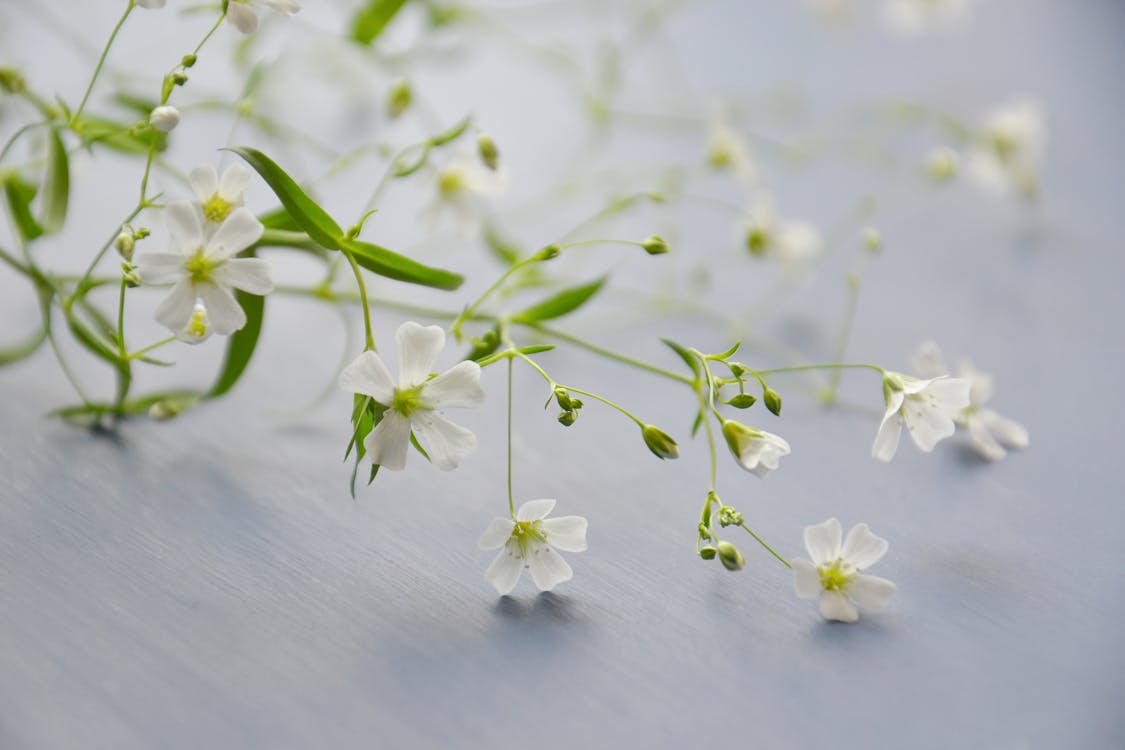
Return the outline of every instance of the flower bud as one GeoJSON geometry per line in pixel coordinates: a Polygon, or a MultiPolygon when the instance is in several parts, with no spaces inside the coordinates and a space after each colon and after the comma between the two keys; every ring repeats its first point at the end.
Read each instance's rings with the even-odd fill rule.
{"type": "Polygon", "coordinates": [[[562,411],[558,417],[558,422],[566,427],[572,426],[576,422],[578,415],[577,411],[562,411]]]}
{"type": "Polygon", "coordinates": [[[780,394],[768,387],[763,395],[763,399],[767,409],[775,415],[779,416],[782,406],[782,400],[780,394]]]}
{"type": "Polygon", "coordinates": [[[154,108],[150,116],[149,121],[150,125],[157,131],[167,133],[172,131],[180,123],[180,114],[178,110],[172,106],[165,105],[154,108]]]}
{"type": "Polygon", "coordinates": [[[559,256],[561,252],[560,248],[556,245],[552,244],[544,247],[534,256],[536,260],[541,261],[551,260],[559,256]]]}
{"type": "Polygon", "coordinates": [[[490,169],[494,171],[497,170],[499,162],[499,152],[497,147],[491,137],[487,134],[482,132],[478,135],[477,139],[478,153],[483,163],[490,169]]]}
{"type": "Polygon", "coordinates": [[[150,229],[146,227],[137,228],[133,234],[136,240],[141,240],[147,238],[151,233],[150,229]]]}
{"type": "Polygon", "coordinates": [[[178,70],[172,73],[170,77],[173,84],[178,86],[182,86],[189,80],[187,75],[184,71],[178,70]]]}
{"type": "Polygon", "coordinates": [[[730,525],[738,526],[742,525],[744,519],[740,512],[730,506],[722,506],[719,512],[719,522],[722,527],[732,526],[730,525]]]}
{"type": "Polygon", "coordinates": [[[412,89],[408,81],[404,79],[394,83],[388,92],[386,104],[389,116],[393,119],[398,117],[402,114],[411,106],[413,97],[412,93],[412,89]]]}
{"type": "Polygon", "coordinates": [[[135,244],[134,237],[128,232],[122,232],[117,237],[115,241],[115,248],[121,257],[126,261],[131,261],[134,252],[135,244]]]}
{"type": "Polygon", "coordinates": [[[707,544],[699,549],[699,554],[702,559],[707,560],[711,560],[716,557],[717,551],[715,547],[707,544]]]}
{"type": "Polygon", "coordinates": [[[166,399],[166,400],[154,402],[148,409],[148,416],[152,419],[158,421],[165,421],[173,418],[181,412],[183,407],[179,401],[172,399],[166,399]]]}
{"type": "Polygon", "coordinates": [[[645,251],[651,255],[658,255],[668,253],[670,249],[666,241],[658,236],[654,235],[643,240],[642,245],[645,251]]]}
{"type": "Polygon", "coordinates": [[[661,459],[675,459],[679,457],[678,445],[672,437],[660,429],[652,425],[645,425],[641,432],[645,443],[652,453],[661,459]]]}
{"type": "Polygon", "coordinates": [[[14,94],[18,94],[26,91],[26,83],[20,71],[14,67],[6,66],[0,66],[0,89],[7,93],[14,94]]]}
{"type": "Polygon", "coordinates": [[[717,546],[717,554],[724,567],[731,571],[737,571],[743,569],[745,562],[743,556],[733,544],[725,541],[720,541],[717,546]]]}
{"type": "Polygon", "coordinates": [[[745,409],[750,407],[758,400],[754,396],[744,393],[740,393],[730,399],[727,403],[729,405],[739,409],[745,409]]]}
{"type": "Polygon", "coordinates": [[[123,262],[121,268],[126,286],[130,288],[135,288],[141,286],[142,281],[134,266],[128,262],[123,262]]]}
{"type": "Polygon", "coordinates": [[[181,65],[185,68],[189,68],[193,67],[197,60],[197,56],[190,53],[183,56],[181,60],[181,65]]]}

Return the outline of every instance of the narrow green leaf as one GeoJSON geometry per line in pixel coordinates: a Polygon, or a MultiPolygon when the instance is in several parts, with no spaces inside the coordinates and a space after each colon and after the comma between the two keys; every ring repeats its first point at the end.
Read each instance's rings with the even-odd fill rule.
{"type": "Polygon", "coordinates": [[[454,290],[460,287],[464,279],[461,275],[453,272],[428,266],[374,244],[357,240],[340,240],[340,248],[350,254],[360,266],[379,275],[396,280],[447,290],[454,290]]]}
{"type": "Polygon", "coordinates": [[[68,326],[77,341],[93,354],[114,366],[118,371],[124,374],[128,374],[128,363],[122,362],[118,352],[108,343],[100,338],[84,323],[79,319],[72,308],[64,305],[63,309],[68,326]]]}
{"type": "Polygon", "coordinates": [[[61,229],[65,221],[69,198],[69,162],[66,150],[57,128],[51,131],[47,163],[47,171],[42,188],[40,210],[42,214],[39,223],[46,233],[53,233],[61,229]]]}
{"type": "Polygon", "coordinates": [[[32,214],[30,205],[37,192],[36,186],[23,180],[15,174],[10,174],[4,181],[5,195],[12,218],[21,237],[24,242],[29,242],[43,235],[45,231],[32,214]]]}
{"type": "Polygon", "coordinates": [[[283,205],[274,210],[258,216],[259,220],[267,230],[271,229],[292,232],[300,231],[300,227],[285,208],[283,205]]]}
{"type": "Polygon", "coordinates": [[[498,324],[487,331],[481,336],[472,340],[473,348],[466,354],[465,359],[480,362],[485,358],[494,353],[499,347],[501,343],[500,333],[498,324]]]}
{"type": "Polygon", "coordinates": [[[215,398],[224,394],[234,386],[243,374],[255,350],[261,330],[265,303],[264,297],[237,290],[234,295],[246,314],[247,322],[245,326],[232,334],[229,338],[222,368],[216,382],[206,394],[206,398],[215,398]]]}
{"type": "Polygon", "coordinates": [[[392,173],[394,177],[399,178],[410,176],[419,170],[426,164],[431,148],[430,143],[421,143],[412,146],[402,152],[395,160],[392,173]],[[407,157],[413,157],[412,161],[407,157]]]}
{"type": "Polygon", "coordinates": [[[357,12],[352,22],[351,35],[352,39],[363,45],[370,45],[378,38],[385,28],[407,2],[407,0],[368,0],[357,12]]]}
{"type": "Polygon", "coordinates": [[[533,345],[529,346],[521,347],[517,349],[518,352],[525,355],[530,355],[544,352],[552,350],[556,348],[554,345],[533,345]]]}
{"type": "Polygon", "coordinates": [[[427,461],[432,463],[432,460],[429,455],[419,442],[416,437],[413,431],[410,432],[410,441],[413,446],[427,461]]]}
{"type": "Polygon", "coordinates": [[[460,137],[467,129],[472,121],[472,115],[467,115],[460,121],[446,130],[438,134],[431,137],[428,141],[429,145],[435,147],[439,147],[449,143],[460,137]]]}
{"type": "Polygon", "coordinates": [[[265,180],[297,225],[315,241],[324,247],[330,249],[338,249],[344,233],[335,220],[307,195],[289,175],[267,156],[255,149],[248,147],[234,147],[228,149],[243,158],[265,180]]]}
{"type": "Polygon", "coordinates": [[[703,425],[704,414],[701,410],[697,415],[693,423],[691,430],[691,436],[695,437],[700,427],[703,425]]]}
{"type": "Polygon", "coordinates": [[[137,133],[132,132],[132,126],[103,118],[83,114],[74,128],[79,133],[84,145],[99,143],[117,152],[139,156],[147,156],[149,149],[155,147],[156,152],[161,153],[167,149],[167,134],[149,128],[137,133]]]}
{"type": "Polygon", "coordinates": [[[662,342],[678,354],[681,358],[690,368],[696,378],[702,377],[702,373],[698,359],[684,347],[669,339],[661,339],[662,342]]]}
{"type": "Polygon", "coordinates": [[[14,345],[0,350],[0,366],[12,364],[17,362],[26,358],[35,352],[47,338],[47,332],[45,327],[41,327],[38,331],[26,340],[14,345]]]}
{"type": "Polygon", "coordinates": [[[533,323],[558,318],[577,310],[596,294],[605,284],[607,276],[590,283],[566,289],[533,306],[511,317],[513,321],[519,323],[533,323]]]}
{"type": "Polygon", "coordinates": [[[484,227],[483,238],[487,246],[499,260],[510,266],[517,262],[521,256],[521,250],[512,243],[506,240],[493,225],[489,224],[484,227]]]}
{"type": "Polygon", "coordinates": [[[740,348],[742,341],[738,340],[733,346],[721,353],[713,355],[714,359],[725,360],[734,355],[740,348]]]}

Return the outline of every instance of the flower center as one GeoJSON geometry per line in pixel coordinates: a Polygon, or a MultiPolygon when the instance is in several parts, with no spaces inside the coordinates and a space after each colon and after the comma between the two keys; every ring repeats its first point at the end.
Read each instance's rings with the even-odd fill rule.
{"type": "Polygon", "coordinates": [[[466,190],[467,184],[464,174],[461,170],[450,168],[442,171],[438,177],[438,187],[439,191],[444,198],[449,199],[454,198],[466,190]]]}
{"type": "Polygon", "coordinates": [[[534,520],[532,521],[517,521],[512,532],[511,538],[515,540],[520,549],[521,555],[526,556],[530,543],[534,540],[546,543],[546,533],[543,528],[543,524],[542,520],[534,520]]]}
{"type": "Polygon", "coordinates": [[[992,135],[992,146],[999,160],[1003,163],[1008,163],[1014,155],[1017,149],[1017,145],[1014,139],[1008,133],[1002,132],[994,132],[992,135]]]}
{"type": "Polygon", "coordinates": [[[394,389],[391,409],[400,414],[407,417],[419,410],[428,408],[428,407],[421,395],[423,389],[423,385],[418,385],[413,387],[404,389],[396,388],[394,389]]]}
{"type": "Polygon", "coordinates": [[[202,204],[202,211],[206,219],[211,222],[218,223],[222,222],[229,214],[233,207],[233,205],[224,199],[216,192],[207,201],[202,204]]]}
{"type": "Polygon", "coordinates": [[[754,225],[750,230],[747,237],[747,247],[752,255],[759,256],[765,253],[770,243],[770,235],[767,229],[759,225],[754,225]]]}
{"type": "Polygon", "coordinates": [[[202,247],[201,247],[185,262],[184,267],[189,276],[192,283],[195,284],[211,281],[212,272],[222,263],[207,258],[202,247]]]}
{"type": "Polygon", "coordinates": [[[818,567],[818,572],[822,588],[826,591],[842,591],[855,574],[855,572],[851,565],[839,558],[830,564],[824,564],[818,567]]]}
{"type": "Polygon", "coordinates": [[[186,333],[190,336],[196,339],[202,339],[206,337],[207,333],[207,316],[206,311],[202,305],[197,305],[185,329],[186,333]]]}

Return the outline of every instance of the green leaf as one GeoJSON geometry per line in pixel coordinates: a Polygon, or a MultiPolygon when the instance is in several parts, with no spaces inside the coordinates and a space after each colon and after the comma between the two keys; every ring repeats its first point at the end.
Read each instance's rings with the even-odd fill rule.
{"type": "Polygon", "coordinates": [[[487,246],[499,260],[510,266],[519,261],[522,253],[520,249],[500,235],[499,231],[492,225],[490,224],[485,226],[483,233],[483,238],[487,246]]]}
{"type": "Polygon", "coordinates": [[[36,186],[21,179],[18,175],[9,174],[4,181],[4,187],[8,205],[12,218],[21,237],[24,242],[29,242],[43,235],[44,231],[31,212],[30,205],[37,192],[36,186]]]}
{"type": "Polygon", "coordinates": [[[96,116],[82,115],[75,127],[85,145],[99,143],[117,152],[145,157],[151,147],[159,153],[167,149],[167,134],[148,128],[139,133],[134,133],[131,126],[96,116]]]}
{"type": "Polygon", "coordinates": [[[293,232],[300,231],[300,227],[285,208],[286,207],[282,206],[274,210],[258,216],[259,220],[267,230],[271,229],[289,232],[293,232]]]}
{"type": "Polygon", "coordinates": [[[68,326],[75,337],[87,350],[112,365],[123,374],[127,374],[129,369],[128,363],[121,360],[119,352],[108,343],[100,338],[84,323],[76,315],[72,307],[63,305],[63,309],[68,326]]]}
{"type": "Polygon", "coordinates": [[[385,28],[406,3],[407,0],[370,0],[359,9],[352,21],[351,38],[362,45],[370,45],[378,38],[385,28]]]}
{"type": "Polygon", "coordinates": [[[701,410],[697,415],[693,423],[691,430],[691,436],[695,437],[700,427],[703,425],[704,414],[701,410]]]}
{"type": "Polygon", "coordinates": [[[721,353],[712,355],[712,358],[720,360],[725,360],[734,355],[740,348],[742,341],[738,340],[733,346],[721,353]]]}
{"type": "Polygon", "coordinates": [[[268,157],[255,149],[248,147],[234,147],[228,149],[243,158],[268,184],[298,226],[311,238],[324,247],[330,249],[338,249],[344,233],[335,220],[307,195],[289,175],[268,157]]]}
{"type": "Polygon", "coordinates": [[[499,326],[496,325],[481,336],[472,340],[473,348],[466,354],[465,359],[479,362],[493,353],[500,347],[501,341],[499,326]]]}
{"type": "Polygon", "coordinates": [[[428,266],[374,244],[357,240],[340,240],[340,248],[351,255],[360,266],[379,275],[396,280],[447,290],[454,290],[460,287],[464,280],[463,276],[453,272],[428,266]]]}
{"type": "Polygon", "coordinates": [[[413,446],[427,461],[432,463],[432,460],[429,455],[419,442],[416,437],[413,431],[410,432],[410,441],[413,446]]]}
{"type": "Polygon", "coordinates": [[[669,339],[661,339],[662,342],[678,354],[681,358],[690,368],[696,378],[700,378],[702,373],[698,359],[689,351],[684,347],[669,339]]]}
{"type": "Polygon", "coordinates": [[[243,374],[255,350],[261,330],[264,310],[265,298],[238,290],[235,294],[236,299],[245,312],[247,320],[245,326],[232,334],[229,338],[222,368],[216,382],[206,394],[206,398],[216,398],[224,394],[234,386],[243,374]]]}
{"type": "Polygon", "coordinates": [[[69,163],[67,153],[57,128],[51,131],[47,163],[47,171],[41,191],[41,217],[39,223],[45,233],[53,233],[61,229],[65,222],[69,197],[69,163]]]}
{"type": "Polygon", "coordinates": [[[519,347],[516,351],[525,355],[530,355],[550,351],[556,348],[554,345],[529,345],[531,346],[519,347]]]}
{"type": "Polygon", "coordinates": [[[568,288],[529,308],[511,317],[513,321],[519,323],[534,323],[557,318],[564,316],[578,309],[596,294],[607,281],[607,276],[584,285],[568,288]]]}
{"type": "Polygon", "coordinates": [[[0,350],[0,366],[14,363],[26,358],[35,352],[47,338],[47,331],[45,327],[41,327],[38,331],[26,340],[14,345],[0,350]]]}
{"type": "Polygon", "coordinates": [[[472,121],[472,115],[467,115],[460,121],[446,130],[429,138],[428,144],[433,147],[439,147],[458,139],[467,129],[472,121]]]}

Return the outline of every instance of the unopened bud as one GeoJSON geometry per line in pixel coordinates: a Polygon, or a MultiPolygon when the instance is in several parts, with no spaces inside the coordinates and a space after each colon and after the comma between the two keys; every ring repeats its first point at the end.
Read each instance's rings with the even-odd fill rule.
{"type": "Polygon", "coordinates": [[[742,514],[730,506],[723,506],[719,512],[719,524],[724,527],[731,526],[741,526],[744,520],[742,514]]]}
{"type": "Polygon", "coordinates": [[[172,106],[165,105],[154,108],[148,121],[155,130],[166,133],[170,132],[180,123],[180,114],[178,110],[172,106]]]}
{"type": "Polygon", "coordinates": [[[184,71],[178,70],[171,74],[171,78],[173,85],[182,86],[189,80],[187,75],[184,71]]]}
{"type": "Polygon", "coordinates": [[[151,233],[150,229],[146,227],[140,227],[135,230],[134,235],[135,239],[140,240],[147,238],[151,233]]]}
{"type": "Polygon", "coordinates": [[[575,411],[583,407],[583,402],[570,396],[569,392],[564,387],[556,387],[553,392],[556,400],[561,409],[568,411],[575,411]]]}
{"type": "Polygon", "coordinates": [[[396,118],[402,114],[411,106],[413,98],[412,89],[408,81],[404,80],[400,80],[393,84],[388,92],[386,104],[389,117],[396,118]]]}
{"type": "Polygon", "coordinates": [[[699,549],[699,554],[702,559],[707,560],[711,560],[716,557],[717,551],[715,547],[707,544],[699,549]]]}
{"type": "Polygon", "coordinates": [[[645,425],[641,432],[645,443],[652,453],[661,459],[675,459],[679,457],[678,445],[672,437],[660,429],[652,425],[645,425]]]}
{"type": "Polygon", "coordinates": [[[558,422],[566,427],[571,427],[576,421],[579,414],[575,411],[562,411],[558,417],[558,422]]]}
{"type": "Polygon", "coordinates": [[[745,562],[743,556],[733,544],[725,541],[720,541],[717,546],[717,554],[724,567],[731,571],[737,571],[743,569],[745,562]]]}
{"type": "Polygon", "coordinates": [[[497,170],[499,163],[499,152],[497,147],[491,137],[485,133],[480,133],[477,138],[478,153],[483,163],[490,169],[494,171],[497,170]]]}
{"type": "Polygon", "coordinates": [[[128,262],[123,262],[121,268],[126,286],[130,288],[135,288],[141,286],[142,281],[134,266],[133,266],[128,262]]]}
{"type": "Polygon", "coordinates": [[[750,228],[747,235],[747,248],[752,255],[757,257],[764,255],[769,245],[769,234],[767,230],[761,226],[755,225],[750,228]]]}
{"type": "Polygon", "coordinates": [[[121,257],[126,261],[130,261],[133,256],[135,245],[133,235],[127,232],[121,232],[115,240],[115,248],[121,257]]]}
{"type": "Polygon", "coordinates": [[[0,89],[7,93],[16,94],[23,93],[26,89],[26,82],[19,70],[13,67],[5,66],[0,66],[0,89]]]}
{"type": "Polygon", "coordinates": [[[191,68],[195,64],[197,60],[197,55],[189,53],[183,56],[181,60],[181,65],[186,68],[191,68]]]}
{"type": "Polygon", "coordinates": [[[536,260],[541,261],[551,260],[559,256],[561,252],[560,248],[556,245],[552,244],[544,247],[534,256],[536,260]]]}
{"type": "Polygon", "coordinates": [[[768,410],[779,417],[782,406],[782,400],[780,394],[771,389],[767,388],[765,391],[763,398],[765,404],[768,410]]]}
{"type": "Polygon", "coordinates": [[[741,409],[749,408],[757,401],[756,397],[745,393],[741,393],[731,398],[727,403],[731,406],[741,409]]]}
{"type": "Polygon", "coordinates": [[[658,255],[668,253],[670,249],[666,241],[658,236],[654,235],[643,240],[642,245],[645,251],[651,255],[658,255]]]}

